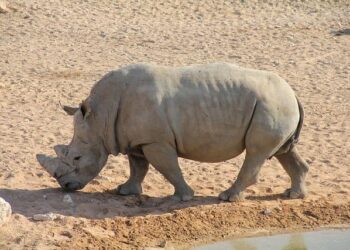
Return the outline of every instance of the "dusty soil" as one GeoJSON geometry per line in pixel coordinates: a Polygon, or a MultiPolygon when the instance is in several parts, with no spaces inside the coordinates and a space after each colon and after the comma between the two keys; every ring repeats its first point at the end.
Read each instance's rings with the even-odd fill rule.
{"type": "Polygon", "coordinates": [[[312,229],[328,225],[350,225],[350,5],[348,0],[330,1],[255,1],[173,1],[49,0],[7,1],[6,11],[0,15],[0,195],[11,204],[14,212],[9,221],[0,227],[0,249],[82,249],[138,249],[146,246],[175,245],[187,246],[210,240],[253,234],[312,229]],[[225,61],[249,67],[274,71],[286,79],[297,93],[305,108],[305,123],[298,149],[311,166],[307,181],[309,196],[303,200],[285,200],[281,194],[290,184],[289,178],[275,159],[265,162],[258,183],[247,190],[247,200],[237,203],[218,202],[217,194],[230,186],[237,175],[244,156],[225,162],[210,164],[180,160],[184,176],[196,193],[194,201],[177,203],[167,197],[174,191],[161,175],[152,169],[144,182],[144,195],[140,197],[123,197],[113,194],[113,189],[128,178],[128,160],[123,156],[111,157],[99,177],[81,191],[71,194],[74,203],[63,203],[64,193],[58,189],[57,182],[41,169],[35,158],[35,153],[53,154],[52,147],[58,143],[68,143],[72,134],[72,120],[61,111],[59,103],[75,105],[87,96],[93,83],[111,69],[135,62],[151,62],[168,65],[184,65],[215,61],[225,61]],[[55,221],[35,222],[32,218],[34,214],[50,212],[60,215],[55,221]]]}

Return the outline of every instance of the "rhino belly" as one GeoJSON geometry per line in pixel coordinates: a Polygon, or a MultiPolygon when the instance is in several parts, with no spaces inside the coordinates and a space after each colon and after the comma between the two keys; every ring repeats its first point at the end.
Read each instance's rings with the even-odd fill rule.
{"type": "Polygon", "coordinates": [[[204,162],[218,162],[227,160],[233,158],[237,156],[243,152],[245,148],[244,137],[245,132],[242,128],[242,130],[229,131],[224,129],[216,131],[218,133],[213,133],[213,131],[201,133],[201,129],[199,129],[193,133],[187,134],[182,142],[182,145],[178,145],[178,155],[184,158],[204,162]]]}
{"type": "Polygon", "coordinates": [[[177,152],[180,157],[196,161],[205,162],[216,162],[225,161],[233,158],[237,156],[243,152],[245,147],[244,146],[244,140],[238,140],[234,138],[220,137],[216,138],[218,139],[212,140],[192,140],[197,142],[195,143],[190,143],[186,144],[184,152],[177,152]]]}

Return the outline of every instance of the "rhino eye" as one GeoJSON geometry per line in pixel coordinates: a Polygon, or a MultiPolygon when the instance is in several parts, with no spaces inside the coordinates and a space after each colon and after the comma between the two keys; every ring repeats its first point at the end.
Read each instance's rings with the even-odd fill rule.
{"type": "Polygon", "coordinates": [[[81,158],[81,156],[76,156],[78,157],[74,157],[74,161],[79,161],[81,158]]]}

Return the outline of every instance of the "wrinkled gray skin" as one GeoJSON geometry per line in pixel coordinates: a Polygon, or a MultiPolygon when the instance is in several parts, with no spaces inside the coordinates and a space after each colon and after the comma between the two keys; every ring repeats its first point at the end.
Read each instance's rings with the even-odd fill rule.
{"type": "Polygon", "coordinates": [[[257,182],[257,176],[264,161],[273,156],[277,157],[291,179],[291,188],[285,192],[290,198],[302,198],[306,195],[305,176],[309,167],[300,157],[294,145],[298,138],[302,124],[303,110],[293,91],[285,81],[273,73],[243,68],[235,65],[223,63],[207,64],[175,68],[143,64],[131,65],[109,73],[96,83],[87,99],[77,108],[64,107],[65,111],[74,116],[74,135],[71,144],[54,146],[58,158],[52,158],[42,155],[37,156],[40,163],[49,173],[55,177],[63,188],[70,191],[81,189],[98,174],[105,164],[109,154],[117,155],[120,153],[129,155],[130,177],[127,182],[117,187],[117,193],[123,195],[138,194],[142,192],[141,184],[151,163],[175,188],[175,196],[181,200],[190,200],[193,196],[193,191],[185,181],[178,163],[178,157],[204,162],[218,162],[227,160],[237,156],[246,150],[246,157],[236,180],[230,188],[219,195],[220,199],[232,201],[241,198],[242,192],[249,186],[257,182]]]}

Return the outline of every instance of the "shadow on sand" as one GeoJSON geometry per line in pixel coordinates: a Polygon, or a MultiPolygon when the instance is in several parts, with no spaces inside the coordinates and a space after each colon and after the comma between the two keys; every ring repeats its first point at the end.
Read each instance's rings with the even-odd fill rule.
{"type": "MultiPolygon", "coordinates": [[[[112,191],[102,192],[86,192],[80,191],[72,193],[67,193],[58,188],[48,188],[36,190],[16,189],[0,189],[0,197],[2,197],[11,204],[13,212],[23,215],[27,217],[31,217],[36,214],[42,214],[50,212],[66,216],[80,217],[94,219],[110,218],[119,216],[126,217],[168,213],[175,210],[203,205],[210,205],[223,203],[215,196],[195,196],[193,200],[185,202],[180,202],[170,197],[150,197],[145,195],[137,196],[122,196],[114,194],[112,191]],[[63,201],[66,194],[69,194],[73,201],[72,203],[63,201]]],[[[282,193],[264,196],[249,196],[245,198],[248,200],[270,200],[283,199],[282,193]]]]}
{"type": "Polygon", "coordinates": [[[332,31],[331,33],[335,36],[337,36],[350,35],[350,28],[346,28],[348,29],[344,29],[336,31],[332,31]]]}

